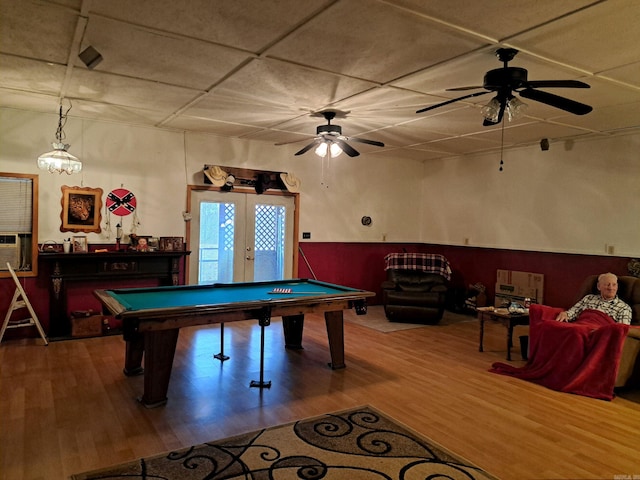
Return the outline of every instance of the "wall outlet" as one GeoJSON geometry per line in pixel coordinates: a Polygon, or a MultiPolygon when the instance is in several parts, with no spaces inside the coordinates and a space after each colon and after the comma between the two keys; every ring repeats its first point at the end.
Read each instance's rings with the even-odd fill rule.
{"type": "Polygon", "coordinates": [[[607,253],[611,255],[613,255],[615,253],[615,249],[614,245],[608,245],[607,248],[607,253]]]}

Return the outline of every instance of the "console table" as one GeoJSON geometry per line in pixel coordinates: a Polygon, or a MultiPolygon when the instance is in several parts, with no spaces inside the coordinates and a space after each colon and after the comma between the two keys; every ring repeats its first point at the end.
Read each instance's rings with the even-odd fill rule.
{"type": "Polygon", "coordinates": [[[159,281],[161,285],[181,285],[180,271],[182,259],[191,252],[181,251],[143,252],[111,251],[97,253],[93,252],[85,253],[39,253],[39,261],[47,263],[50,280],[49,285],[49,337],[60,337],[69,336],[71,331],[71,324],[67,309],[67,287],[70,282],[98,281],[107,285],[118,285],[119,281],[134,279],[149,279],[159,281]]]}

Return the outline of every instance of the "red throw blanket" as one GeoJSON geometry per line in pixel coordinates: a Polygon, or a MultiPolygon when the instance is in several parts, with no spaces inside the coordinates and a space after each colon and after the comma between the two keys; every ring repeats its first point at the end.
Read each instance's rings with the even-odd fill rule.
{"type": "Polygon", "coordinates": [[[523,379],[539,384],[554,390],[582,395],[600,399],[611,400],[614,396],[613,391],[623,344],[629,329],[628,325],[617,323],[605,313],[595,310],[585,310],[574,323],[556,322],[555,317],[563,309],[533,304],[530,309],[530,340],[529,361],[525,366],[520,368],[500,362],[494,363],[490,371],[523,379]]]}

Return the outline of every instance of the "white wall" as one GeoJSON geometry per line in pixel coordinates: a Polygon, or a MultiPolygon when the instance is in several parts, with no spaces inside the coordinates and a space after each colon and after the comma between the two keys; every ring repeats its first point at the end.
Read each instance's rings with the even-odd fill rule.
{"type": "MultiPolygon", "coordinates": [[[[311,242],[419,242],[458,245],[489,247],[570,253],[606,254],[605,245],[614,247],[614,256],[640,257],[640,134],[576,142],[571,146],[551,141],[550,151],[542,152],[538,146],[508,151],[504,155],[504,171],[500,172],[498,154],[421,162],[364,154],[354,159],[344,155],[324,162],[312,153],[297,157],[293,155],[300,145],[277,147],[267,143],[86,120],[70,117],[65,129],[71,152],[84,162],[83,174],[71,176],[52,174],[36,169],[36,157],[50,148],[58,121],[56,114],[41,114],[12,109],[0,109],[0,171],[19,173],[39,173],[40,183],[39,239],[60,241],[70,234],[60,232],[61,185],[102,188],[105,194],[122,185],[138,197],[139,235],[186,236],[182,213],[186,206],[186,184],[203,184],[202,169],[205,163],[294,173],[302,180],[300,232],[312,232],[311,242]],[[361,226],[360,220],[365,214],[374,220],[370,227],[361,226]]],[[[112,233],[89,234],[89,243],[113,242],[117,218],[112,218],[112,233]]],[[[123,219],[125,233],[130,232],[132,216],[123,219]]]]}
{"type": "Polygon", "coordinates": [[[556,252],[605,255],[611,245],[615,256],[640,257],[640,135],[627,135],[619,137],[576,141],[572,144],[552,141],[549,151],[541,151],[538,146],[506,151],[504,155],[504,171],[499,171],[500,156],[496,154],[426,162],[424,166],[423,201],[426,206],[422,227],[422,241],[428,243],[464,245],[466,239],[474,246],[556,252]]]}
{"type": "MultiPolygon", "coordinates": [[[[56,114],[45,114],[2,108],[0,114],[0,171],[19,173],[38,173],[40,178],[39,241],[59,241],[69,236],[69,232],[60,232],[62,185],[104,189],[104,195],[121,185],[134,193],[138,203],[139,235],[170,236],[186,236],[182,212],[186,206],[186,184],[203,184],[202,169],[205,163],[268,170],[292,172],[301,179],[301,199],[300,232],[311,232],[311,241],[325,242],[351,241],[378,242],[385,234],[388,241],[419,241],[420,231],[415,212],[419,212],[422,164],[418,162],[361,157],[351,158],[343,155],[325,164],[312,153],[297,157],[293,155],[300,145],[277,147],[268,143],[223,138],[205,134],[190,134],[160,129],[85,120],[70,117],[64,129],[67,143],[71,144],[69,151],[84,162],[81,175],[52,174],[37,169],[36,158],[44,152],[51,150],[58,119],[56,114]],[[360,219],[365,215],[373,217],[373,224],[369,227],[361,226],[360,219]],[[407,221],[407,206],[411,206],[411,220],[407,221]]],[[[114,243],[115,227],[120,218],[112,216],[110,236],[106,230],[103,206],[102,234],[88,233],[89,243],[114,243]]],[[[130,233],[132,216],[123,218],[124,233],[130,233]]]]}

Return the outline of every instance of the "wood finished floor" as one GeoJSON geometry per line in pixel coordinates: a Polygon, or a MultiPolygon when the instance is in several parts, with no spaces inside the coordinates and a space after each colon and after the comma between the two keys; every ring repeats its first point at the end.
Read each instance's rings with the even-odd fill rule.
{"type": "MultiPolygon", "coordinates": [[[[266,331],[265,379],[272,380],[271,390],[249,389],[249,382],[259,378],[259,327],[253,322],[241,322],[225,326],[226,351],[232,358],[222,364],[211,356],[219,351],[219,327],[181,330],[166,407],[146,409],[134,400],[142,391],[142,377],[126,378],[122,373],[124,346],[122,339],[114,336],[52,343],[46,348],[38,339],[4,341],[0,347],[0,477],[5,480],[56,480],[77,473],[319,414],[369,404],[503,479],[610,479],[640,476],[640,404],[620,396],[609,402],[551,391],[527,382],[487,372],[492,362],[505,360],[505,329],[497,324],[486,324],[485,353],[478,352],[478,326],[477,321],[386,333],[345,322],[346,369],[333,371],[326,366],[329,358],[323,318],[312,314],[306,319],[303,351],[285,351],[279,318],[266,331]]],[[[522,365],[516,346],[513,363],[522,365]]]]}

